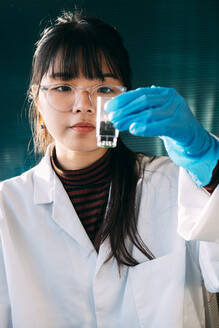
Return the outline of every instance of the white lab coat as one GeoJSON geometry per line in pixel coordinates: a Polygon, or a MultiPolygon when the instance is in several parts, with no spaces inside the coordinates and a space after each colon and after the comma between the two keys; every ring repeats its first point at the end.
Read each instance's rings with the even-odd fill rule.
{"type": "MultiPolygon", "coordinates": [[[[159,158],[147,164],[142,186],[139,212],[138,229],[143,240],[157,258],[149,262],[135,247],[132,254],[141,263],[133,267],[123,267],[120,276],[115,259],[103,264],[109,253],[109,244],[107,239],[101,246],[97,254],[82,225],[60,181],[52,169],[48,152],[37,166],[18,177],[0,183],[0,234],[1,240],[0,263],[0,328],[123,328],[195,328],[204,327],[204,314],[201,284],[203,276],[207,287],[212,292],[219,291],[219,227],[218,223],[219,199],[219,190],[218,186],[211,196],[204,190],[195,185],[184,170],[180,170],[166,157],[159,158]],[[197,239],[188,243],[184,239],[197,239]]],[[[138,184],[138,199],[140,195],[141,178],[138,184]]]]}

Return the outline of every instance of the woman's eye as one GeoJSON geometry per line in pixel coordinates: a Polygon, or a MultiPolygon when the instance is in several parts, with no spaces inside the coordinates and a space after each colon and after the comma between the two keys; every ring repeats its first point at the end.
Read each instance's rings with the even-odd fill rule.
{"type": "Polygon", "coordinates": [[[103,94],[115,93],[114,92],[114,91],[112,87],[104,86],[99,88],[98,88],[97,92],[103,94]]]}
{"type": "Polygon", "coordinates": [[[67,85],[60,85],[62,86],[57,86],[52,89],[52,91],[57,92],[69,92],[73,89],[69,86],[67,85]]]}

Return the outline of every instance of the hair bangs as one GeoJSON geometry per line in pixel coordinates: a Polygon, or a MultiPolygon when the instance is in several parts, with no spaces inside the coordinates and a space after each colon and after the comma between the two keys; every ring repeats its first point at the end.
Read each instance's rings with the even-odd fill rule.
{"type": "Polygon", "coordinates": [[[116,78],[122,80],[122,74],[120,71],[120,66],[115,55],[112,54],[106,45],[96,43],[93,39],[91,35],[87,35],[87,33],[80,33],[80,36],[75,37],[71,32],[63,38],[61,38],[55,42],[52,40],[45,45],[41,47],[40,51],[37,55],[37,69],[34,70],[37,74],[34,79],[36,84],[40,82],[44,74],[50,73],[51,77],[55,78],[59,77],[60,79],[67,80],[77,78],[81,75],[89,79],[97,79],[104,80],[104,73],[109,73],[116,78]]]}
{"type": "Polygon", "coordinates": [[[97,79],[104,80],[104,73],[109,73],[116,78],[121,79],[121,75],[117,73],[119,73],[119,69],[116,64],[115,59],[111,57],[107,51],[88,43],[84,44],[76,44],[78,45],[68,43],[67,45],[61,46],[54,57],[52,58],[51,63],[49,70],[51,70],[51,75],[54,79],[57,76],[64,80],[68,80],[78,78],[79,76],[83,76],[88,79],[97,79]]]}

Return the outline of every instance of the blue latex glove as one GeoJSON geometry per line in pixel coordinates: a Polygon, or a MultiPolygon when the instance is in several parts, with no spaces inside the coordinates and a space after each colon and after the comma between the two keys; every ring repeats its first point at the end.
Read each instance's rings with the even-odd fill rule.
{"type": "Polygon", "coordinates": [[[199,186],[205,186],[210,182],[213,170],[215,167],[219,158],[219,141],[205,130],[201,124],[196,120],[183,97],[178,94],[174,89],[161,87],[147,87],[132,90],[120,95],[109,101],[106,108],[106,112],[110,113],[110,119],[115,127],[121,131],[128,130],[132,134],[145,137],[150,136],[160,136],[164,142],[168,154],[173,161],[178,165],[184,167],[199,186]]]}

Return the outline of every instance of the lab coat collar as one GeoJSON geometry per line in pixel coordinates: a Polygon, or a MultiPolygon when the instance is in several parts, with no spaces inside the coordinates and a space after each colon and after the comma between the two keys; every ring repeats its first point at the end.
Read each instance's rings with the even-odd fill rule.
{"type": "Polygon", "coordinates": [[[52,168],[50,160],[50,157],[51,151],[54,145],[49,145],[45,154],[45,155],[40,162],[35,168],[34,181],[34,203],[37,204],[44,204],[53,202],[54,198],[54,191],[55,173],[52,168]]]}
{"type": "Polygon", "coordinates": [[[51,204],[51,216],[54,221],[66,232],[74,239],[89,253],[93,252],[96,253],[95,249],[86,232],[65,190],[61,182],[55,173],[52,167],[50,160],[50,155],[54,145],[50,145],[47,150],[45,155],[39,164],[35,167],[34,186],[34,202],[36,205],[45,204],[51,204]]]}

